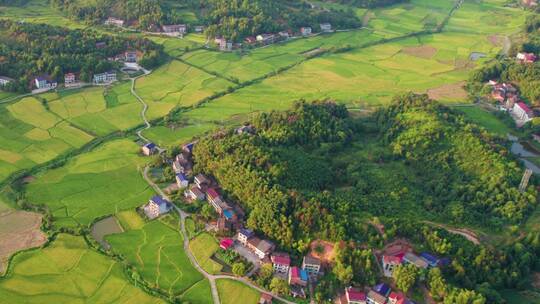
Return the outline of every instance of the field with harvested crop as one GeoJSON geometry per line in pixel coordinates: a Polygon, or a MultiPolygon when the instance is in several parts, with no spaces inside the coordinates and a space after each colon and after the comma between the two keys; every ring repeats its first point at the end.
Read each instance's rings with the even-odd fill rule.
{"type": "Polygon", "coordinates": [[[28,201],[35,204],[48,206],[53,214],[56,226],[65,226],[72,227],[80,225],[86,226],[98,217],[137,207],[143,204],[152,196],[153,192],[138,172],[138,168],[143,166],[148,160],[139,155],[139,146],[129,140],[125,139],[108,142],[88,153],[80,155],[72,159],[65,165],[59,168],[51,170],[36,176],[36,180],[30,183],[25,189],[28,201]]]}
{"type": "Polygon", "coordinates": [[[121,264],[96,252],[89,250],[82,237],[77,237],[64,234],[59,234],[54,242],[45,249],[25,252],[17,255],[13,261],[13,266],[6,278],[0,280],[0,286],[1,302],[6,303],[156,303],[165,303],[160,299],[151,297],[131,284],[125,279],[121,264]]]}
{"type": "MultiPolygon", "coordinates": [[[[183,249],[183,239],[181,234],[178,230],[178,218],[172,218],[166,223],[160,220],[156,220],[147,223],[139,229],[134,229],[128,230],[123,233],[110,235],[106,237],[114,252],[117,252],[126,258],[129,263],[135,266],[142,278],[152,286],[159,288],[174,296],[179,296],[181,299],[187,291],[204,279],[202,275],[192,266],[186,254],[183,249]]],[[[202,291],[199,296],[204,298],[206,295],[202,291]]],[[[211,292],[207,290],[208,294],[211,292]]]]}

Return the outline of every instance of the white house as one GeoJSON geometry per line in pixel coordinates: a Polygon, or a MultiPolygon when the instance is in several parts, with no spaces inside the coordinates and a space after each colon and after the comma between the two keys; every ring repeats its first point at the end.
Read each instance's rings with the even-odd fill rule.
{"type": "Polygon", "coordinates": [[[205,199],[205,194],[197,187],[193,186],[188,190],[185,191],[184,194],[185,197],[192,200],[199,200],[201,201],[205,199]]]}
{"type": "Polygon", "coordinates": [[[109,71],[107,72],[96,74],[94,74],[93,78],[93,82],[96,84],[104,84],[111,83],[117,80],[117,76],[115,72],[109,71]]]}
{"type": "Polygon", "coordinates": [[[179,187],[180,188],[182,189],[188,187],[189,183],[189,181],[185,175],[181,173],[177,173],[175,177],[176,178],[176,182],[179,187]]]}
{"type": "Polygon", "coordinates": [[[37,89],[53,89],[57,87],[57,82],[52,81],[50,77],[47,75],[43,75],[35,78],[34,82],[37,89]]]}
{"type": "Polygon", "coordinates": [[[4,86],[15,80],[6,76],[0,76],[0,86],[4,86]]]}
{"type": "Polygon", "coordinates": [[[302,35],[302,36],[306,36],[311,35],[312,31],[312,28],[310,27],[302,27],[300,30],[300,31],[302,35]]]}
{"type": "Polygon", "coordinates": [[[390,256],[384,255],[382,258],[382,263],[384,275],[387,277],[392,277],[392,276],[394,269],[402,263],[402,257],[396,256],[390,256]]]}
{"type": "Polygon", "coordinates": [[[302,269],[306,270],[307,273],[311,275],[317,275],[320,271],[321,265],[321,261],[318,259],[311,256],[304,256],[302,264],[302,269]]]}
{"type": "Polygon", "coordinates": [[[521,120],[530,121],[534,116],[533,112],[532,111],[525,103],[521,102],[518,102],[514,104],[513,110],[513,114],[519,118],[521,120]]]}
{"type": "Polygon", "coordinates": [[[202,174],[198,174],[194,179],[196,185],[200,188],[202,188],[203,186],[207,186],[211,183],[210,182],[206,176],[202,174]]]}
{"type": "Polygon", "coordinates": [[[73,73],[68,73],[64,75],[65,83],[66,86],[68,86],[76,83],[76,75],[73,73]]]}
{"type": "Polygon", "coordinates": [[[172,207],[168,201],[164,199],[160,196],[155,196],[151,198],[149,202],[143,209],[148,218],[153,219],[161,215],[169,212],[172,207]]]}
{"type": "Polygon", "coordinates": [[[175,24],[173,25],[163,25],[162,28],[163,32],[169,35],[172,35],[177,36],[185,34],[187,31],[187,25],[183,24],[175,24]]]}
{"type": "Polygon", "coordinates": [[[252,230],[248,229],[240,229],[238,232],[237,240],[245,246],[246,246],[247,242],[250,238],[254,236],[254,232],[252,230]]]}
{"type": "Polygon", "coordinates": [[[275,245],[271,242],[265,239],[259,241],[254,251],[257,256],[261,259],[263,259],[272,252],[275,247],[275,245]]]}
{"type": "Polygon", "coordinates": [[[141,148],[142,152],[145,156],[149,156],[155,153],[156,149],[156,145],[153,143],[147,143],[141,148]]]}
{"type": "Polygon", "coordinates": [[[124,20],[118,19],[113,17],[109,17],[104,23],[105,25],[109,25],[121,27],[124,25],[124,20]]]}
{"type": "Polygon", "coordinates": [[[321,25],[320,23],[320,28],[322,32],[330,32],[332,31],[332,27],[330,23],[322,23],[321,25]]]}
{"type": "Polygon", "coordinates": [[[185,173],[185,168],[179,161],[175,160],[176,161],[173,161],[172,167],[175,173],[185,173]]]}

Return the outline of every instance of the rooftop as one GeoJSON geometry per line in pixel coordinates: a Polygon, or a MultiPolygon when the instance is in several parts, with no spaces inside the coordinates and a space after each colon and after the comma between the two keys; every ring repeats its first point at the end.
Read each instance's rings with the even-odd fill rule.
{"type": "Polygon", "coordinates": [[[321,261],[318,259],[309,255],[305,255],[303,261],[304,264],[315,265],[321,265],[321,261]]]}
{"type": "Polygon", "coordinates": [[[348,287],[347,289],[346,287],[346,292],[347,296],[350,301],[365,301],[366,299],[366,294],[359,289],[352,287],[348,287]]]}
{"type": "Polygon", "coordinates": [[[153,202],[160,206],[163,205],[167,205],[170,203],[167,200],[162,197],[158,195],[156,195],[152,197],[151,200],[153,202]]]}
{"type": "Polygon", "coordinates": [[[271,256],[271,259],[272,263],[282,265],[290,265],[290,259],[289,255],[285,254],[275,254],[271,256]]]}

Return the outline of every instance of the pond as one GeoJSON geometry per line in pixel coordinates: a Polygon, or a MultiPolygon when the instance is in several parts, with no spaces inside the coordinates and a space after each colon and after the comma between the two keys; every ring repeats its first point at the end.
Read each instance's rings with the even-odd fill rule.
{"type": "Polygon", "coordinates": [[[536,174],[540,174],[540,167],[531,161],[526,159],[526,157],[536,157],[540,156],[540,155],[531,149],[529,144],[525,142],[519,142],[517,137],[508,134],[508,139],[512,142],[511,149],[511,153],[519,157],[519,158],[524,164],[527,168],[532,170],[536,174]]]}
{"type": "Polygon", "coordinates": [[[486,54],[481,52],[472,52],[469,57],[470,60],[473,61],[477,61],[478,59],[486,57],[486,54]]]}
{"type": "Polygon", "coordinates": [[[91,234],[94,239],[99,242],[104,249],[109,250],[111,245],[107,243],[104,237],[111,234],[120,233],[124,231],[114,216],[110,216],[95,223],[92,227],[91,234]]]}

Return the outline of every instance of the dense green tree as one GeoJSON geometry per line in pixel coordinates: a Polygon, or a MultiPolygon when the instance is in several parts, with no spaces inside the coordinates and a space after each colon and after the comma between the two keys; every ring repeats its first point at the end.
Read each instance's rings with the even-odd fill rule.
{"type": "Polygon", "coordinates": [[[395,281],[397,287],[404,292],[407,293],[410,289],[416,282],[418,278],[419,274],[419,269],[415,265],[411,264],[404,264],[406,265],[401,265],[396,268],[393,273],[393,277],[395,281]]]}
{"type": "Polygon", "coordinates": [[[287,295],[289,292],[290,288],[288,284],[285,280],[275,277],[271,280],[269,288],[272,292],[281,295],[287,295]]]}
{"type": "Polygon", "coordinates": [[[245,275],[246,271],[246,267],[244,263],[237,262],[239,263],[234,263],[232,266],[232,270],[233,274],[240,277],[245,275]]]}

